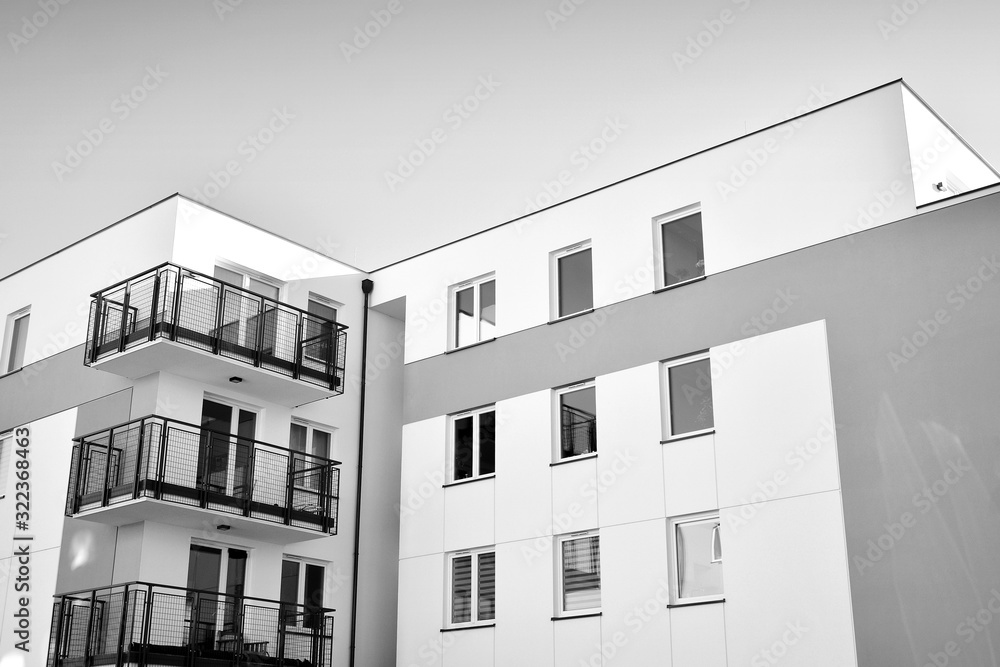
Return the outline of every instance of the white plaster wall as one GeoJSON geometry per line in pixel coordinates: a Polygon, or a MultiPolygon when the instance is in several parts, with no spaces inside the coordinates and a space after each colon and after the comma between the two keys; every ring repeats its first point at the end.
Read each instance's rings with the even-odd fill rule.
{"type": "Polygon", "coordinates": [[[551,461],[551,438],[549,426],[551,418],[551,393],[545,390],[498,402],[497,409],[499,414],[496,438],[495,521],[495,535],[498,543],[537,538],[552,534],[551,500],[552,496],[552,476],[548,465],[551,461]]]}
{"type": "MultiPolygon", "coordinates": [[[[446,431],[447,417],[441,417],[405,425],[403,429],[400,504],[400,535],[399,558],[404,559],[414,556],[443,552],[444,540],[444,496],[446,431]]],[[[404,619],[401,606],[400,617],[404,619]]]]}
{"type": "Polygon", "coordinates": [[[401,667],[442,667],[443,642],[450,642],[449,633],[441,633],[444,613],[444,557],[438,554],[401,559],[399,574],[399,618],[406,621],[398,623],[396,666],[401,667]]]}
{"type": "MultiPolygon", "coordinates": [[[[497,279],[497,337],[544,323],[549,319],[549,252],[590,238],[593,244],[594,303],[596,308],[653,290],[652,218],[698,202],[702,204],[707,274],[716,273],[857,231],[859,213],[899,176],[908,154],[899,84],[893,84],[764,132],[747,136],[681,161],[376,272],[374,305],[407,296],[406,362],[441,354],[447,346],[447,287],[458,282],[494,271],[497,279]],[[734,168],[752,174],[742,182],[733,177],[734,168]],[[738,182],[732,193],[719,185],[738,182]],[[753,164],[754,154],[763,165],[753,164]]],[[[892,222],[915,212],[912,183],[904,182],[893,201],[864,227],[892,222]]]]}
{"type": "Polygon", "coordinates": [[[6,319],[9,314],[25,306],[32,306],[26,344],[25,365],[71,348],[84,342],[89,316],[90,294],[169,260],[176,212],[176,200],[170,199],[137,214],[44,260],[0,281],[0,326],[6,327],[6,319]]]}
{"type": "Polygon", "coordinates": [[[551,540],[523,540],[497,544],[496,553],[496,583],[498,592],[496,601],[495,664],[504,667],[548,667],[554,664],[552,621],[554,598],[546,593],[553,590],[553,556],[551,552],[551,540]]]}
{"type": "MultiPolygon", "coordinates": [[[[670,609],[670,622],[672,642],[671,653],[673,667],[727,667],[725,609],[723,604],[712,604],[670,609]]],[[[734,662],[733,665],[753,665],[748,662],[734,662]]],[[[807,660],[803,665],[812,665],[811,660],[807,660]]]]}

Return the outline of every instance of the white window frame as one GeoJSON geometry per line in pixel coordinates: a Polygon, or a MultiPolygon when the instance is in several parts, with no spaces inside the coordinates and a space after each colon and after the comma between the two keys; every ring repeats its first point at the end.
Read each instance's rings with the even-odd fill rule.
{"type": "Polygon", "coordinates": [[[334,322],[339,321],[340,312],[344,304],[338,302],[323,295],[309,291],[307,298],[307,305],[305,309],[308,313],[308,302],[313,301],[317,303],[333,309],[335,312],[334,322]]]}
{"type": "Polygon", "coordinates": [[[445,560],[446,570],[445,575],[446,589],[444,619],[444,628],[461,628],[495,624],[496,614],[496,574],[497,566],[495,545],[473,549],[469,549],[448,553],[445,560]],[[470,613],[470,621],[464,622],[454,622],[452,618],[454,593],[454,563],[456,559],[470,555],[472,563],[470,613]],[[494,554],[494,602],[493,617],[480,619],[479,614],[480,584],[479,579],[480,571],[479,567],[481,555],[490,553],[494,554]]]}
{"type": "Polygon", "coordinates": [[[704,240],[704,219],[703,210],[700,202],[654,217],[652,221],[653,225],[654,247],[656,251],[654,255],[655,285],[656,289],[674,288],[704,278],[706,274],[704,263],[702,267],[702,274],[667,286],[665,277],[666,251],[663,244],[662,228],[666,225],[688,217],[697,213],[702,213],[702,254],[705,255],[704,240]]]}
{"type": "Polygon", "coordinates": [[[585,457],[592,457],[596,455],[599,442],[595,442],[595,451],[563,457],[562,452],[562,428],[561,399],[563,395],[594,387],[596,401],[596,379],[588,380],[553,389],[552,419],[553,431],[552,462],[558,462],[579,459],[585,457]]]}
{"type": "MultiPolygon", "coordinates": [[[[714,408],[713,412],[713,423],[711,427],[677,434],[673,433],[672,417],[670,403],[671,394],[669,369],[676,367],[703,360],[709,360],[709,378],[710,382],[709,391],[713,391],[713,379],[711,375],[711,360],[709,351],[703,352],[672,359],[661,363],[661,380],[662,432],[664,441],[694,437],[715,432],[714,408]]],[[[713,409],[714,407],[714,394],[713,396],[713,409]]]]}
{"type": "MultiPolygon", "coordinates": [[[[496,297],[495,285],[496,277],[495,271],[451,286],[448,291],[449,306],[448,311],[448,349],[452,350],[470,346],[495,338],[495,334],[489,338],[484,338],[480,327],[481,323],[479,315],[481,300],[481,285],[494,281],[494,293],[496,297]],[[460,345],[458,339],[457,314],[458,300],[457,296],[459,292],[473,286],[474,303],[473,312],[475,313],[476,329],[474,340],[470,342],[460,345]]],[[[493,307],[498,308],[496,302],[493,307]]]]}
{"type": "MultiPolygon", "coordinates": [[[[305,606],[306,566],[311,565],[323,568],[323,601],[320,606],[324,607],[328,607],[327,592],[327,587],[329,583],[328,572],[331,562],[284,553],[281,558],[283,569],[283,562],[286,561],[298,563],[298,580],[295,605],[305,606]]],[[[278,597],[280,602],[280,592],[281,586],[279,581],[279,593],[278,597]]]]}
{"type": "MultiPolygon", "coordinates": [[[[586,250],[593,250],[592,239],[587,240],[570,245],[550,253],[550,320],[554,321],[567,318],[593,310],[595,306],[594,301],[594,289],[593,280],[590,286],[591,292],[591,307],[571,313],[560,315],[559,290],[560,285],[559,260],[586,250]]],[[[593,274],[593,252],[591,252],[591,270],[593,274]]]]}
{"type": "Polygon", "coordinates": [[[591,615],[601,612],[603,601],[603,593],[601,597],[601,604],[591,607],[568,611],[564,609],[564,594],[565,574],[563,570],[563,548],[565,543],[580,539],[598,538],[598,563],[600,574],[598,579],[599,585],[599,590],[603,590],[603,569],[600,565],[600,538],[598,530],[588,530],[553,537],[555,557],[555,598],[554,603],[555,617],[562,618],[591,615]]]}
{"type": "Polygon", "coordinates": [[[333,453],[338,429],[335,427],[293,416],[290,421],[288,447],[291,451],[291,437],[290,433],[292,424],[302,426],[306,428],[306,449],[304,453],[315,456],[321,456],[315,452],[314,436],[314,432],[318,430],[329,434],[329,449],[325,458],[334,459],[333,453]]]}
{"type": "Polygon", "coordinates": [[[28,352],[27,347],[28,328],[23,329],[23,334],[25,338],[25,359],[22,359],[20,364],[15,367],[12,357],[15,348],[13,334],[16,322],[22,318],[30,316],[31,312],[31,307],[29,305],[11,313],[7,317],[4,332],[2,351],[2,371],[0,375],[14,372],[23,368],[26,361],[28,352]]]}
{"type": "Polygon", "coordinates": [[[448,439],[447,458],[448,483],[463,482],[495,476],[496,460],[496,428],[498,423],[497,416],[497,408],[495,403],[477,408],[450,415],[448,421],[448,439]],[[458,420],[471,416],[473,420],[473,474],[469,477],[456,479],[455,460],[456,447],[455,440],[455,425],[458,420]],[[480,415],[488,412],[494,412],[494,471],[483,474],[480,470],[480,415]]]}
{"type": "MultiPolygon", "coordinates": [[[[192,545],[217,549],[221,551],[219,582],[219,591],[225,592],[228,582],[229,549],[241,550],[247,553],[246,568],[244,575],[244,591],[252,590],[251,586],[252,566],[254,548],[246,545],[224,542],[192,537],[187,551],[192,545]]],[[[188,576],[186,569],[184,577],[188,576]]]]}
{"type": "Polygon", "coordinates": [[[725,552],[720,548],[721,558],[715,560],[715,553],[716,540],[721,540],[721,525],[720,514],[718,510],[671,518],[668,521],[668,557],[670,561],[669,573],[670,577],[670,595],[671,605],[679,605],[698,604],[724,600],[724,578],[723,582],[723,592],[718,594],[706,596],[686,597],[680,597],[678,569],[680,555],[677,550],[677,535],[678,527],[687,524],[714,523],[718,526],[713,534],[713,550],[711,562],[723,564],[725,552]]]}

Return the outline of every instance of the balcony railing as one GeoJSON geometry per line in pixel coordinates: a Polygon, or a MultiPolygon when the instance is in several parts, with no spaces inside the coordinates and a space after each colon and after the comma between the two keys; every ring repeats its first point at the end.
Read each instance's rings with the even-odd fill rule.
{"type": "Polygon", "coordinates": [[[158,416],[150,416],[77,439],[73,449],[66,512],[68,516],[137,499],[148,498],[335,534],[337,530],[340,462],[158,416]]]}
{"type": "Polygon", "coordinates": [[[173,665],[189,667],[217,667],[243,665],[272,665],[278,667],[331,667],[333,647],[333,610],[244,596],[238,596],[137,582],[57,596],[54,604],[47,667],[88,667],[92,665],[138,666],[173,665]]]}
{"type": "Polygon", "coordinates": [[[93,294],[85,352],[85,364],[90,365],[156,339],[169,340],[329,389],[338,394],[343,392],[346,348],[346,326],[194,271],[167,263],[93,294]]]}

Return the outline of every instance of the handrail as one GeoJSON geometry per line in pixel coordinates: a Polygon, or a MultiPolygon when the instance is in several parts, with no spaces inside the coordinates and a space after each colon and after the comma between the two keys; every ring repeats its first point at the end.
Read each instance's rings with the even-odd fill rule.
{"type": "MultiPolygon", "coordinates": [[[[226,593],[209,591],[165,584],[156,583],[140,580],[135,580],[102,586],[82,589],[75,591],[54,594],[53,598],[57,599],[80,595],[93,592],[137,586],[148,588],[154,587],[179,591],[187,593],[204,593],[219,597],[223,597],[244,600],[273,603],[289,607],[306,607],[297,603],[286,603],[278,600],[247,595],[233,595],[226,593]]],[[[315,611],[326,613],[336,612],[336,608],[316,607],[315,611]]]]}
{"type": "Polygon", "coordinates": [[[237,285],[169,261],[167,261],[135,274],[114,284],[103,288],[91,294],[90,298],[104,298],[102,294],[120,287],[148,274],[154,273],[165,267],[171,267],[227,286],[239,291],[247,293],[260,298],[266,301],[290,308],[301,314],[305,314],[323,321],[329,322],[334,325],[338,331],[348,329],[347,325],[324,318],[287,303],[275,300],[237,285]]]}
{"type": "Polygon", "coordinates": [[[282,450],[293,454],[306,456],[318,460],[327,462],[333,465],[342,465],[341,461],[289,449],[289,448],[252,438],[248,438],[212,429],[189,422],[161,416],[154,413],[148,415],[112,425],[73,439],[73,442],[81,443],[94,436],[115,430],[151,419],[155,419],[191,427],[200,431],[212,433],[229,438],[237,438],[244,441],[265,445],[272,448],[282,450]]]}

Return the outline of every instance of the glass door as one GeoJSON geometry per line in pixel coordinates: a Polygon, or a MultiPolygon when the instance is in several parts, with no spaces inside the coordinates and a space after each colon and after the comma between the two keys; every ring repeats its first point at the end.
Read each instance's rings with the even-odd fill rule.
{"type": "Polygon", "coordinates": [[[193,643],[203,649],[233,650],[241,628],[241,614],[245,583],[248,552],[241,549],[192,544],[190,548],[187,585],[188,592],[188,607],[193,643]]]}
{"type": "Polygon", "coordinates": [[[199,464],[199,487],[213,493],[244,499],[248,496],[252,480],[249,479],[250,461],[256,428],[256,412],[205,398],[203,402],[201,422],[202,432],[201,460],[199,464]]]}

